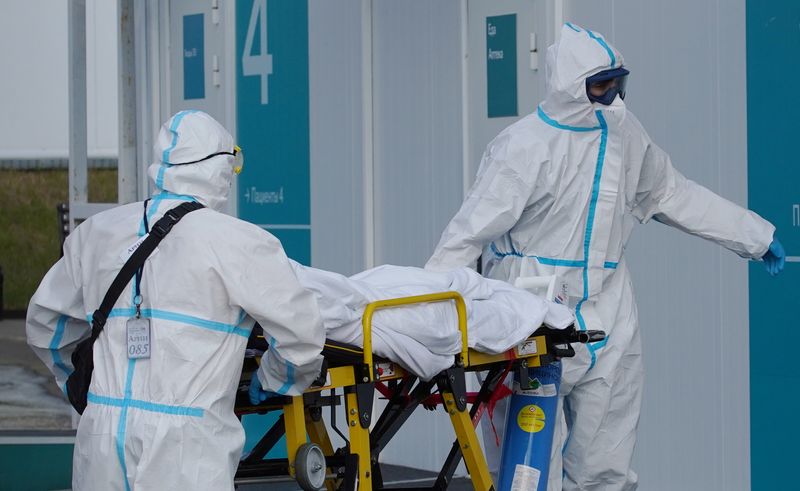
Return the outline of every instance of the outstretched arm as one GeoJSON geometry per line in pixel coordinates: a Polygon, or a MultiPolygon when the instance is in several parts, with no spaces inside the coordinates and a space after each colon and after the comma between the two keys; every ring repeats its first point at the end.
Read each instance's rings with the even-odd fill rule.
{"type": "Polygon", "coordinates": [[[704,187],[688,179],[674,168],[668,154],[651,142],[647,148],[638,186],[633,214],[644,224],[651,218],[689,233],[717,243],[745,258],[760,259],[766,254],[773,239],[775,227],[758,215],[717,195],[704,187]]]}

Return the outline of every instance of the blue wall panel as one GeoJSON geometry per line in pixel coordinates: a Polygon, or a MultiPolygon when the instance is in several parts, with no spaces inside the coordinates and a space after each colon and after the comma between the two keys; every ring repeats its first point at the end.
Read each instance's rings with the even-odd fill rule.
{"type": "Polygon", "coordinates": [[[259,225],[276,235],[291,235],[291,240],[283,245],[289,256],[307,264],[310,259],[310,187],[308,45],[308,3],[303,0],[241,0],[236,4],[237,86],[237,137],[246,157],[244,172],[239,177],[238,209],[240,218],[259,225]]]}
{"type": "MultiPolygon", "coordinates": [[[[797,139],[796,116],[800,111],[797,84],[800,78],[800,3],[796,0],[773,0],[768,2],[749,0],[747,6],[748,195],[750,207],[777,226],[777,233],[789,256],[800,256],[800,166],[795,148],[797,139]]],[[[790,262],[783,273],[776,278],[769,277],[760,263],[751,263],[749,275],[750,313],[751,458],[753,490],[788,489],[787,483],[796,482],[795,462],[800,440],[800,426],[794,423],[800,403],[800,374],[797,369],[794,336],[797,323],[795,306],[798,299],[797,290],[800,285],[800,263],[790,262]]]]}

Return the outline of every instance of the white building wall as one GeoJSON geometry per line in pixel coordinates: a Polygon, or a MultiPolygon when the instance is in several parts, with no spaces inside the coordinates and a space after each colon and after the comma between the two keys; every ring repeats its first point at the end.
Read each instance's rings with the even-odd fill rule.
{"type": "MultiPolygon", "coordinates": [[[[626,252],[637,293],[646,373],[644,401],[634,467],[640,475],[642,490],[716,490],[749,489],[749,398],[747,262],[719,247],[654,223],[637,229],[626,252]]],[[[742,205],[747,203],[745,29],[745,1],[697,2],[690,0],[602,1],[590,2],[565,0],[565,19],[602,33],[622,52],[631,71],[626,102],[658,144],[670,154],[676,167],[689,178],[742,205]]]]}
{"type": "Polygon", "coordinates": [[[361,2],[352,0],[309,0],[310,158],[311,182],[312,266],[349,275],[365,269],[365,238],[364,207],[372,198],[364,194],[363,159],[362,60],[361,2]]]}
{"type": "MultiPolygon", "coordinates": [[[[460,205],[462,197],[461,54],[461,6],[459,0],[424,2],[412,0],[390,1],[376,0],[373,5],[374,161],[375,243],[375,264],[394,264],[422,267],[431,254],[445,226],[460,205]]],[[[438,469],[444,461],[455,437],[448,415],[442,409],[432,413],[419,408],[381,455],[383,462],[425,469],[438,469]]]]}
{"type": "Polygon", "coordinates": [[[439,239],[443,229],[460,205],[463,186],[462,182],[461,71],[460,2],[456,0],[429,2],[399,0],[374,2],[373,25],[375,247],[375,265],[388,264],[423,266],[439,239]]]}
{"type": "MultiPolygon", "coordinates": [[[[0,1],[0,64],[3,68],[3,74],[0,78],[0,105],[4,114],[0,120],[0,159],[35,158],[66,158],[68,153],[68,117],[67,2],[57,2],[50,0],[0,1]]],[[[90,157],[114,157],[118,154],[117,81],[117,40],[116,1],[86,0],[87,58],[88,151],[90,157]]]]}

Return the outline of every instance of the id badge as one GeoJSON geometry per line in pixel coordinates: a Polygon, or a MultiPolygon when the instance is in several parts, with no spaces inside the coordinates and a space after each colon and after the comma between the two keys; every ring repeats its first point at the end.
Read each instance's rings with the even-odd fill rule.
{"type": "Polygon", "coordinates": [[[150,358],[151,349],[150,338],[150,324],[149,319],[143,318],[130,318],[127,322],[127,350],[129,359],[150,358]]]}

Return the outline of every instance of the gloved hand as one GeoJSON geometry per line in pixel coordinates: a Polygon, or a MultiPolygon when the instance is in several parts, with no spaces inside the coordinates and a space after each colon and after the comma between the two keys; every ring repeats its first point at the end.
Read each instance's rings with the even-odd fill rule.
{"type": "Polygon", "coordinates": [[[774,276],[783,270],[785,262],[785,252],[783,246],[775,237],[767,250],[762,259],[769,274],[774,276]]]}
{"type": "Polygon", "coordinates": [[[254,373],[251,379],[250,387],[248,392],[250,401],[253,405],[257,405],[269,398],[276,397],[280,395],[274,392],[264,390],[258,378],[256,373],[254,373]]]}

